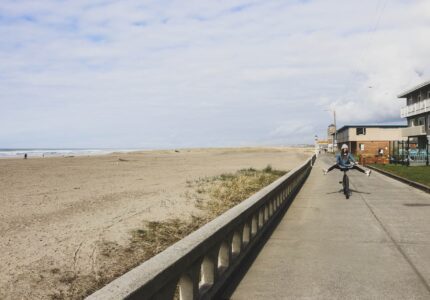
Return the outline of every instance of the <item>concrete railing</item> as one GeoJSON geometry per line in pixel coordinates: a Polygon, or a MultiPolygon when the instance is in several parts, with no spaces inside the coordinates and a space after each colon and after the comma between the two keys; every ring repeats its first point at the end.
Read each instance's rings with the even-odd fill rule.
{"type": "Polygon", "coordinates": [[[183,300],[208,299],[219,299],[235,273],[244,266],[241,265],[261,243],[275,223],[283,214],[306,179],[316,159],[315,155],[302,165],[291,171],[244,201],[155,256],[110,283],[86,299],[90,300],[129,299],[172,299],[176,296],[183,300]]]}

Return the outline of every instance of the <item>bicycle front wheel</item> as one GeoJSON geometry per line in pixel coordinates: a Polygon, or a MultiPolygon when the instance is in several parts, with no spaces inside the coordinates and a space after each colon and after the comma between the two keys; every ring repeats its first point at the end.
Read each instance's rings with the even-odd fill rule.
{"type": "Polygon", "coordinates": [[[349,185],[349,179],[347,175],[345,174],[344,173],[343,182],[343,188],[344,194],[347,200],[348,199],[349,199],[350,194],[349,185]]]}

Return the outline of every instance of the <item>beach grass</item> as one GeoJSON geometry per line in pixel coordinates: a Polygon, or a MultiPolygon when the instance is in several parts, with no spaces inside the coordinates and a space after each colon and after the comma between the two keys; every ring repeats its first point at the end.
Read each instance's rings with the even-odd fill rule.
{"type": "Polygon", "coordinates": [[[240,170],[234,173],[226,173],[218,176],[201,178],[194,181],[187,181],[186,185],[194,191],[187,196],[194,200],[195,206],[200,209],[199,215],[192,215],[187,219],[174,218],[161,221],[145,222],[144,226],[131,232],[130,243],[125,246],[112,242],[107,241],[101,242],[96,250],[101,258],[94,263],[92,278],[75,274],[64,274],[64,282],[67,283],[67,288],[58,291],[51,295],[51,299],[82,299],[122,274],[164,250],[168,247],[191,233],[271,183],[288,172],[273,169],[270,165],[260,171],[252,168],[240,170]]]}

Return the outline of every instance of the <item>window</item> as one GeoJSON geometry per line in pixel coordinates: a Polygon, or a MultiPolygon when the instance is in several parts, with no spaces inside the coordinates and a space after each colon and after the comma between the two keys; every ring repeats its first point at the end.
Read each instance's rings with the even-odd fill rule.
{"type": "Polygon", "coordinates": [[[364,127],[357,127],[356,130],[356,135],[366,135],[366,128],[364,127]]]}
{"type": "Polygon", "coordinates": [[[365,147],[363,143],[362,145],[360,142],[359,147],[360,151],[364,151],[365,147]]]}
{"type": "Polygon", "coordinates": [[[421,99],[421,95],[420,93],[417,97],[417,101],[420,101],[421,99]]]}
{"type": "Polygon", "coordinates": [[[427,99],[430,99],[430,91],[428,91],[427,94],[427,99]]]}
{"type": "Polygon", "coordinates": [[[428,127],[429,130],[430,128],[430,115],[429,113],[427,121],[428,127]]]}
{"type": "Polygon", "coordinates": [[[425,125],[425,117],[417,117],[419,118],[414,118],[413,121],[413,125],[416,126],[425,125]]]}

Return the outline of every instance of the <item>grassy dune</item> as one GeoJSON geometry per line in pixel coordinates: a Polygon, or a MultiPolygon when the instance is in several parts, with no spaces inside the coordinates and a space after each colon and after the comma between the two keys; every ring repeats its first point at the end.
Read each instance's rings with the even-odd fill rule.
{"type": "Polygon", "coordinates": [[[287,172],[274,170],[269,166],[261,170],[247,169],[240,170],[235,173],[222,174],[214,177],[201,178],[193,182],[186,182],[191,191],[187,195],[201,211],[198,215],[192,215],[187,221],[176,218],[159,221],[146,222],[143,228],[132,231],[130,243],[125,246],[110,242],[100,243],[98,251],[103,258],[98,264],[93,276],[81,276],[77,274],[64,274],[63,280],[68,286],[52,295],[51,299],[79,299],[83,298],[124,273],[160,252],[197,229],[274,181],[287,172]]]}

